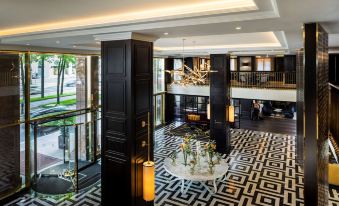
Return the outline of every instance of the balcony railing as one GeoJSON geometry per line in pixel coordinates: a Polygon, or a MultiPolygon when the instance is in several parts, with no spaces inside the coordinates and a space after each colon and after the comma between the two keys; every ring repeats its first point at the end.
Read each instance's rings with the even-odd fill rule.
{"type": "Polygon", "coordinates": [[[255,88],[265,88],[269,89],[273,88],[282,89],[295,89],[296,87],[296,72],[231,72],[231,85],[232,87],[255,88]]]}

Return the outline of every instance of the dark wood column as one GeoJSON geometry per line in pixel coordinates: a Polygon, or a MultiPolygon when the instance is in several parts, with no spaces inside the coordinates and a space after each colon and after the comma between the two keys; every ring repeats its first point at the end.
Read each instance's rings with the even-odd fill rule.
{"type": "MultiPolygon", "coordinates": [[[[147,127],[142,127],[142,121],[147,122],[148,112],[153,116],[152,107],[153,82],[152,80],[153,44],[149,42],[133,40],[121,40],[117,41],[108,41],[102,42],[102,84],[103,88],[102,95],[102,113],[103,119],[102,134],[102,205],[117,205],[121,204],[127,206],[146,205],[142,198],[142,163],[147,160],[147,147],[142,147],[142,141],[147,142],[147,127]]],[[[151,131],[151,140],[150,145],[151,154],[153,154],[153,131],[151,131]]],[[[150,128],[153,128],[153,122],[151,117],[150,128]]]]}
{"type": "Polygon", "coordinates": [[[304,83],[304,108],[305,112],[304,121],[305,128],[304,135],[305,135],[304,160],[304,195],[305,205],[328,205],[328,183],[327,179],[328,171],[328,104],[329,97],[328,78],[328,34],[318,23],[311,23],[304,26],[305,31],[304,44],[304,60],[305,64],[304,83]]]}
{"type": "Polygon", "coordinates": [[[210,78],[210,113],[211,111],[210,120],[210,134],[211,138],[215,140],[217,147],[217,151],[221,153],[229,153],[231,148],[230,139],[230,127],[227,116],[228,116],[226,108],[230,105],[230,56],[225,54],[213,54],[210,56],[211,60],[211,69],[218,72],[211,73],[210,78]]]}

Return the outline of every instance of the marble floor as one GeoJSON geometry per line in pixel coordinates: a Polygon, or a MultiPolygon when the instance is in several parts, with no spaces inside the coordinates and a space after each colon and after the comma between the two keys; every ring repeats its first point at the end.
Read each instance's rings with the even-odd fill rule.
{"type": "MultiPolygon", "coordinates": [[[[189,205],[194,206],[241,205],[259,205],[263,206],[280,205],[303,205],[303,172],[300,166],[295,162],[295,151],[294,136],[238,129],[232,130],[232,144],[234,148],[229,156],[223,158],[228,164],[228,171],[226,175],[226,181],[222,182],[217,182],[217,191],[214,195],[199,183],[193,183],[185,195],[180,192],[181,182],[177,181],[170,182],[168,181],[175,179],[163,169],[163,160],[174,150],[178,150],[182,138],[170,135],[169,131],[181,125],[183,123],[173,123],[155,131],[155,151],[156,173],[156,196],[155,205],[160,206],[185,206],[189,205]]],[[[86,205],[90,206],[95,205],[100,205],[100,198],[101,194],[100,183],[96,183],[93,187],[74,196],[59,198],[45,197],[47,198],[39,198],[29,194],[24,195],[5,205],[20,205],[24,206],[29,205],[49,206],[56,205],[61,206],[86,205]]],[[[335,190],[330,190],[329,195],[329,205],[335,206],[339,206],[339,191],[335,190]]],[[[212,187],[212,183],[208,181],[207,186],[212,187]]]]}
{"type": "MultiPolygon", "coordinates": [[[[225,161],[229,164],[226,176],[226,181],[222,182],[217,182],[217,192],[213,195],[199,183],[193,183],[186,194],[180,193],[181,181],[168,182],[175,179],[163,169],[163,160],[174,150],[179,150],[179,145],[182,141],[180,137],[172,136],[170,131],[175,128],[181,125],[181,123],[174,123],[156,131],[155,140],[156,178],[156,198],[155,203],[159,206],[166,205],[177,206],[190,205],[194,206],[223,205],[304,205],[303,188],[303,172],[300,166],[296,163],[295,156],[295,137],[290,135],[270,133],[239,129],[235,129],[231,131],[232,138],[231,143],[234,148],[229,156],[225,157],[225,161]]],[[[331,190],[329,193],[329,205],[335,206],[339,206],[339,191],[331,190]]],[[[212,182],[206,184],[211,188],[213,187],[212,182]]]]}

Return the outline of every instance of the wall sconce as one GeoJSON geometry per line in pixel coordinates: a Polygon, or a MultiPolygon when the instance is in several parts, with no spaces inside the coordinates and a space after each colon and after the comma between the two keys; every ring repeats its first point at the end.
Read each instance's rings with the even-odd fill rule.
{"type": "Polygon", "coordinates": [[[235,119],[234,114],[234,106],[230,105],[228,108],[228,112],[229,116],[228,119],[230,123],[234,123],[234,117],[235,119]]]}
{"type": "Polygon", "coordinates": [[[244,62],[243,61],[242,66],[249,67],[250,66],[249,62],[244,62]]]}
{"type": "Polygon", "coordinates": [[[150,161],[150,113],[148,113],[148,122],[146,125],[145,121],[142,121],[142,127],[145,127],[147,124],[148,136],[148,142],[143,142],[142,145],[143,147],[147,145],[148,149],[148,159],[147,161],[143,163],[143,198],[146,202],[153,201],[155,198],[155,171],[154,162],[150,161]]]}
{"type": "Polygon", "coordinates": [[[210,104],[208,102],[207,107],[207,119],[210,119],[210,104]]]}

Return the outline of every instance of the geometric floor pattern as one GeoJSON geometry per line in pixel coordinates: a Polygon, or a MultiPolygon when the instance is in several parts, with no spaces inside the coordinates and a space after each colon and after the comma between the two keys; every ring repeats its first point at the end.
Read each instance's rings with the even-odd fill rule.
{"type": "MultiPolygon", "coordinates": [[[[217,182],[217,192],[214,194],[209,193],[200,183],[193,183],[188,191],[184,195],[180,191],[181,185],[179,181],[168,182],[174,179],[171,175],[167,174],[163,168],[163,160],[175,150],[178,150],[182,138],[173,136],[167,135],[170,130],[181,125],[183,123],[173,123],[155,131],[155,150],[154,152],[156,164],[156,193],[155,206],[220,206],[233,205],[237,206],[246,205],[266,206],[291,205],[303,205],[303,173],[300,167],[295,160],[295,145],[293,136],[237,129],[232,130],[232,139],[231,143],[234,148],[229,156],[225,157],[225,161],[229,164],[225,182],[217,182]]],[[[44,198],[40,198],[27,194],[5,205],[7,206],[12,205],[27,206],[25,205],[54,206],[89,206],[100,205],[101,189],[101,184],[97,183],[96,185],[88,190],[67,198],[55,199],[50,197],[44,198]]],[[[335,206],[339,206],[339,191],[330,190],[329,205],[335,206]]],[[[206,185],[212,188],[212,185],[209,181],[206,185]]]]}
{"type": "Polygon", "coordinates": [[[47,197],[41,198],[43,197],[35,197],[34,195],[30,194],[26,194],[5,205],[6,206],[96,206],[101,205],[101,183],[98,183],[94,185],[94,186],[87,190],[71,196],[67,197],[58,198],[54,196],[47,197]]]}
{"type": "MultiPolygon", "coordinates": [[[[225,182],[217,182],[217,192],[214,194],[209,193],[200,183],[193,183],[189,190],[184,194],[180,193],[181,182],[177,181],[171,182],[168,181],[175,179],[163,169],[163,159],[167,157],[173,150],[178,150],[182,138],[165,135],[172,129],[179,126],[182,123],[174,123],[156,131],[155,139],[156,179],[156,198],[155,203],[160,206],[165,205],[177,206],[186,205],[198,206],[233,205],[260,205],[264,206],[293,205],[303,205],[303,172],[300,166],[296,162],[295,143],[294,136],[238,129],[231,130],[232,138],[231,143],[234,148],[231,154],[224,159],[229,164],[225,182]]],[[[337,190],[330,191],[329,205],[333,205],[339,206],[339,194],[337,190]]],[[[211,182],[206,185],[213,187],[211,182]]]]}

